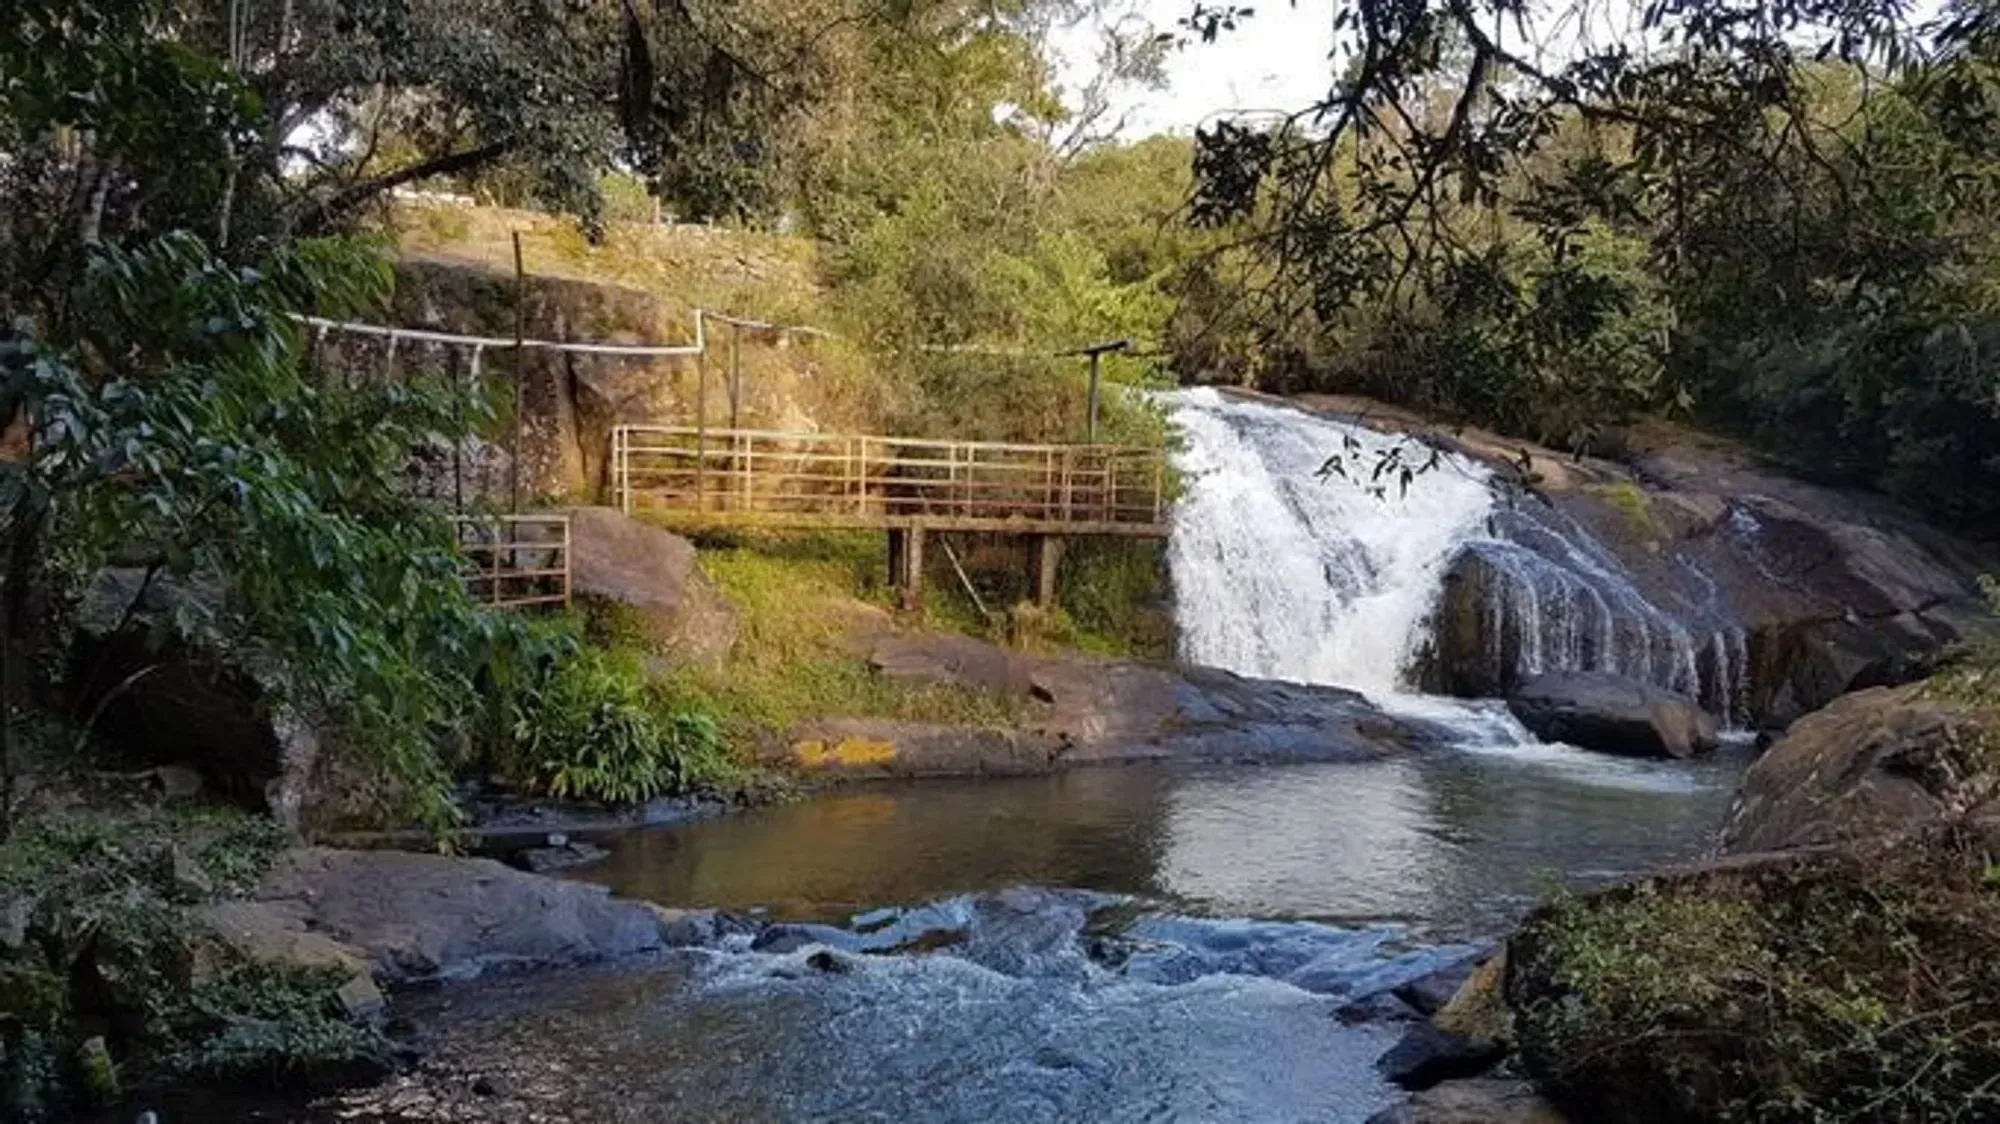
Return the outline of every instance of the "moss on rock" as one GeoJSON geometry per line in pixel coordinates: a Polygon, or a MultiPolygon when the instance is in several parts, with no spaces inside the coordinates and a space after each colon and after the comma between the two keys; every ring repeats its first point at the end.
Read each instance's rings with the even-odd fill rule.
{"type": "Polygon", "coordinates": [[[1539,1082],[1580,1118],[1605,1121],[1887,1121],[1994,1118],[2000,1114],[2000,890],[1987,879],[1987,851],[1971,833],[1943,829],[1870,847],[1735,862],[1590,896],[1561,898],[1536,914],[1512,943],[1507,985],[1523,1062],[1539,1082]]]}

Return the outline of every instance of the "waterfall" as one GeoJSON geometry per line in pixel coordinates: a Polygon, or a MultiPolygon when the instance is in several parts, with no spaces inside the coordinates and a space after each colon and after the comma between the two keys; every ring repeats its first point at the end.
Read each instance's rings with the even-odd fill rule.
{"type": "Polygon", "coordinates": [[[1396,438],[1300,411],[1229,399],[1205,388],[1174,396],[1187,443],[1177,462],[1186,480],[1168,552],[1185,660],[1247,675],[1350,687],[1376,696],[1400,691],[1405,669],[1420,646],[1448,564],[1461,545],[1481,533],[1495,503],[1484,468],[1454,456],[1413,479],[1406,493],[1389,480],[1382,495],[1372,493],[1365,475],[1396,438]],[[1319,475],[1323,463],[1346,449],[1361,480],[1319,475]]]}
{"type": "Polygon", "coordinates": [[[1409,709],[1416,663],[1428,654],[1454,663],[1441,678],[1462,694],[1496,694],[1537,673],[1570,670],[1609,670],[1693,696],[1727,723],[1747,717],[1745,630],[1719,605],[1713,582],[1687,561],[1687,584],[1709,602],[1664,609],[1644,595],[1617,556],[1566,513],[1531,499],[1501,500],[1485,467],[1452,454],[1408,482],[1370,479],[1381,454],[1403,439],[1304,411],[1236,399],[1203,388],[1171,396],[1186,445],[1176,461],[1186,480],[1169,549],[1184,660],[1253,676],[1343,686],[1409,709]],[[1471,581],[1461,595],[1475,598],[1477,650],[1439,651],[1433,632],[1447,572],[1471,581]],[[1335,455],[1348,469],[1346,476],[1319,471],[1335,455]]]}

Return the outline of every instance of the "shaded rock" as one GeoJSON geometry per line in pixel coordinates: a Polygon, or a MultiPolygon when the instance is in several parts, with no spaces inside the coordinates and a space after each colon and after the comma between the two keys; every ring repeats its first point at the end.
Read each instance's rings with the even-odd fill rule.
{"type": "Polygon", "coordinates": [[[383,1014],[387,1006],[387,999],[370,975],[362,974],[348,978],[337,991],[336,997],[349,1017],[360,1020],[372,1020],[383,1014]]]}
{"type": "Polygon", "coordinates": [[[658,924],[663,945],[670,948],[711,946],[722,936],[726,927],[726,921],[717,911],[709,909],[676,909],[642,902],[653,913],[658,924]]]}
{"type": "Polygon", "coordinates": [[[1760,852],[1830,843],[1922,827],[1945,818],[1975,817],[2000,809],[2000,752],[1991,747],[1995,720],[1978,708],[1928,697],[1921,686],[1858,691],[1795,723],[1746,773],[1725,825],[1721,845],[1730,852],[1760,852]]]}
{"type": "Polygon", "coordinates": [[[1567,1124],[1567,1118],[1528,1082],[1495,1078],[1483,1078],[1446,1082],[1414,1095],[1408,1103],[1385,1110],[1370,1118],[1367,1124],[1567,1124]]]}
{"type": "Polygon", "coordinates": [[[513,856],[514,865],[532,873],[543,874],[593,864],[609,856],[607,849],[585,841],[569,841],[561,844],[522,850],[513,856]]]}
{"type": "Polygon", "coordinates": [[[1394,988],[1394,996],[1426,1017],[1432,1016],[1447,1004],[1473,974],[1476,966],[1475,959],[1467,959],[1394,988]]]}
{"type": "Polygon", "coordinates": [[[184,800],[191,799],[199,794],[202,788],[202,776],[196,768],[182,764],[168,764],[154,769],[154,777],[164,798],[170,800],[184,800]]]}
{"type": "Polygon", "coordinates": [[[752,950],[777,955],[787,954],[819,942],[818,938],[809,930],[802,926],[783,924],[776,924],[768,927],[758,934],[751,944],[752,950]]]}
{"type": "MultiPolygon", "coordinates": [[[[343,977],[336,996],[350,1018],[375,1019],[386,1010],[386,1000],[374,979],[366,956],[361,950],[306,928],[306,915],[292,903],[228,901],[209,904],[196,911],[196,920],[211,936],[250,961],[272,968],[331,972],[343,977]]],[[[196,967],[197,978],[211,970],[213,965],[199,958],[196,967]]]]}
{"type": "Polygon", "coordinates": [[[1545,739],[1621,755],[1685,758],[1713,750],[1718,743],[1715,723],[1694,700],[1630,678],[1601,672],[1561,672],[1538,677],[1521,686],[1508,699],[1509,710],[1531,731],[1545,739]]]}
{"type": "Polygon", "coordinates": [[[663,941],[659,918],[645,905],[612,898],[604,888],[528,874],[489,860],[394,852],[352,852],[310,847],[284,853],[259,885],[253,902],[229,904],[277,910],[307,936],[325,935],[365,956],[379,980],[389,983],[473,976],[490,967],[567,965],[659,949],[663,941]]]}
{"type": "Polygon", "coordinates": [[[1573,456],[1476,429],[1436,430],[1418,415],[1364,399],[1307,394],[1293,402],[1356,423],[1407,432],[1485,463],[1508,491],[1482,538],[1466,545],[1448,569],[1417,678],[1427,690],[1470,697],[1504,697],[1533,676],[1548,670],[1644,667],[1728,721],[1764,728],[1779,727],[1853,689],[1903,683],[1927,674],[1945,647],[1982,629],[1976,576],[1997,569],[1993,552],[1930,526],[1880,496],[1813,485],[1724,441],[1661,424],[1628,435],[1626,462],[1573,456]]]}
{"type": "Polygon", "coordinates": [[[1410,1026],[1399,1041],[1377,1061],[1376,1068],[1390,1081],[1406,1089],[1423,1090],[1450,1080],[1479,1076],[1495,1066],[1507,1055],[1506,1047],[1499,1042],[1444,1031],[1428,1022],[1418,1022],[1410,1026]]]}
{"type": "Polygon", "coordinates": [[[822,949],[809,955],[806,960],[806,966],[814,970],[830,974],[851,974],[855,969],[855,964],[852,959],[828,949],[822,949]]]}
{"type": "Polygon", "coordinates": [[[1345,1025],[1382,1024],[1412,1022],[1426,1016],[1393,993],[1378,993],[1344,1005],[1335,1012],[1335,1017],[1345,1025]]]}
{"type": "Polygon", "coordinates": [[[1512,1043],[1514,1036],[1511,1012],[1507,1005],[1504,990],[1507,967],[1507,953],[1504,947],[1476,967],[1444,1005],[1435,1012],[1431,1022],[1440,1030],[1478,1040],[1512,1043]]]}
{"type": "Polygon", "coordinates": [[[577,598],[623,607],[644,623],[649,641],[662,655],[679,662],[714,662],[725,658],[734,645],[740,625],[733,609],[701,571],[694,546],[684,538],[605,507],[570,508],[572,591],[577,598]]]}
{"type": "Polygon", "coordinates": [[[161,882],[167,889],[171,899],[184,904],[199,902],[211,896],[214,891],[213,882],[202,867],[177,846],[167,846],[158,858],[161,882]]]}

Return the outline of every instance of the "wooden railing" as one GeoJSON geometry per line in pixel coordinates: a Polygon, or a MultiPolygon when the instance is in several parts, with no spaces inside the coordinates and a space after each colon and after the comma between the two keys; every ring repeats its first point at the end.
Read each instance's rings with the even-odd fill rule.
{"type": "Polygon", "coordinates": [[[648,510],[671,514],[679,521],[723,525],[820,526],[1015,531],[1037,533],[1165,535],[1165,458],[1159,450],[1103,445],[1034,445],[685,427],[621,425],[613,429],[612,480],[617,501],[628,514],[648,510]]]}
{"type": "Polygon", "coordinates": [[[466,561],[461,575],[474,599],[493,607],[510,608],[544,605],[569,605],[571,598],[571,529],[568,515],[455,515],[456,547],[466,561]]]}

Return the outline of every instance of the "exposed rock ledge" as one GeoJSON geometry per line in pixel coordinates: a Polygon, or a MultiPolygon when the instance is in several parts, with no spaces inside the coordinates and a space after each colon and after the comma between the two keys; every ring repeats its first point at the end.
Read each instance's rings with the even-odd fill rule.
{"type": "MultiPolygon", "coordinates": [[[[1929,525],[1882,497],[1809,483],[1721,439],[1664,424],[1626,433],[1622,463],[1595,457],[1579,458],[1474,428],[1446,430],[1408,411],[1352,396],[1304,395],[1283,402],[1389,431],[1409,432],[1486,464],[1517,493],[1492,516],[1492,541],[1462,551],[1448,572],[1424,682],[1429,690],[1472,697],[1504,697],[1536,670],[1508,621],[1525,602],[1507,560],[1563,569],[1575,564],[1560,541],[1584,530],[1608,552],[1589,565],[1614,564],[1643,600],[1684,627],[1693,643],[1703,702],[1711,712],[1775,730],[1851,691],[1906,682],[1929,673],[1941,649],[1981,628],[1985,617],[1974,579],[1999,567],[1994,551],[1929,525]],[[1741,685],[1742,697],[1728,698],[1723,684],[1741,685]]],[[[1622,612],[1615,643],[1632,652],[1650,642],[1637,618],[1622,612]]]]}
{"type": "Polygon", "coordinates": [[[959,635],[885,632],[874,640],[870,660],[879,674],[907,682],[954,685],[1018,698],[1025,714],[1009,728],[977,728],[858,718],[834,718],[809,722],[796,729],[777,755],[811,771],[847,776],[1008,775],[1043,773],[1072,766],[1152,760],[1253,763],[1369,761],[1437,744],[1445,738],[1442,729],[1386,715],[1352,690],[1250,679],[1209,669],[1169,669],[1153,665],[1075,656],[1030,656],[959,635]]]}
{"type": "Polygon", "coordinates": [[[696,917],[612,897],[605,888],[524,873],[490,860],[395,852],[305,848],[283,853],[249,898],[210,906],[203,918],[214,934],[255,959],[306,967],[334,967],[350,972],[351,1006],[359,1012],[371,1005],[363,985],[370,980],[383,986],[472,977],[494,968],[567,966],[648,952],[701,939],[696,917]]]}

